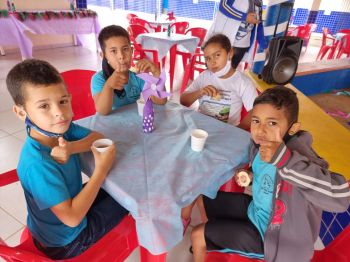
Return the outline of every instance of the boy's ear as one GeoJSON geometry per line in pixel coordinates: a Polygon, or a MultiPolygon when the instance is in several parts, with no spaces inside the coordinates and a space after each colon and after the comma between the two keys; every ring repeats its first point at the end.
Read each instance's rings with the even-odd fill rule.
{"type": "Polygon", "coordinates": [[[14,105],[13,107],[13,111],[17,116],[17,117],[23,121],[25,121],[26,115],[27,115],[25,110],[24,110],[23,106],[14,105]]]}
{"type": "Polygon", "coordinates": [[[301,123],[299,122],[295,122],[288,131],[289,136],[290,135],[293,135],[299,131],[301,127],[301,123]]]}
{"type": "Polygon", "coordinates": [[[104,58],[103,52],[101,51],[99,51],[99,54],[102,59],[104,58]]]}

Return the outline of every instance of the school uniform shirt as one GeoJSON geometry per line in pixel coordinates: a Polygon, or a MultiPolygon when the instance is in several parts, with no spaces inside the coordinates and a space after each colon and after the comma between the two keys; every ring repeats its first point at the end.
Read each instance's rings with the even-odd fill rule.
{"type": "MultiPolygon", "coordinates": [[[[134,103],[139,99],[144,86],[144,82],[141,78],[137,77],[135,73],[129,70],[129,76],[128,83],[124,86],[125,94],[119,97],[118,95],[114,93],[113,101],[112,110],[116,109],[122,106],[134,103]]],[[[93,96],[98,93],[102,92],[103,88],[105,84],[106,80],[104,76],[103,71],[99,71],[93,75],[91,82],[91,91],[93,96]]]]}
{"type": "Polygon", "coordinates": [[[211,85],[215,87],[220,95],[219,97],[202,96],[199,100],[199,104],[198,111],[204,114],[211,116],[220,120],[236,126],[240,123],[240,118],[242,107],[243,105],[248,112],[252,109],[254,100],[257,96],[257,91],[252,81],[245,75],[239,71],[235,71],[233,75],[226,79],[218,78],[210,70],[205,70],[195,79],[185,92],[192,92],[203,88],[206,86],[211,85]]]}
{"type": "MultiPolygon", "coordinates": [[[[51,148],[47,147],[30,137],[28,129],[28,134],[24,145],[21,152],[19,163],[17,169],[19,179],[23,188],[27,204],[27,209],[28,213],[27,220],[27,225],[34,238],[47,247],[60,247],[68,244],[73,241],[86,226],[87,222],[85,217],[76,227],[70,227],[62,223],[51,210],[50,208],[67,200],[73,198],[81,191],[82,187],[81,168],[78,154],[72,154],[66,164],[59,164],[50,156],[51,148]]],[[[71,141],[79,140],[87,136],[91,131],[72,122],[69,129],[64,135],[64,140],[71,141]]]]}
{"type": "Polygon", "coordinates": [[[250,220],[255,225],[258,230],[260,234],[262,239],[264,239],[265,232],[269,223],[272,207],[272,202],[274,187],[276,168],[274,165],[267,163],[261,160],[259,151],[253,160],[252,168],[254,175],[254,182],[252,185],[252,195],[253,199],[249,205],[247,213],[250,220]]]}

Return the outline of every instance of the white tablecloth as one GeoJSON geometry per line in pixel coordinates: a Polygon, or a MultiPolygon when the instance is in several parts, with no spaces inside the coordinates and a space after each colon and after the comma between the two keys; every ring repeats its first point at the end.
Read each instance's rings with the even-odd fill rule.
{"type": "MultiPolygon", "coordinates": [[[[135,219],[139,243],[155,255],[167,252],[182,240],[183,227],[181,220],[181,208],[191,203],[201,194],[214,198],[220,186],[233,176],[233,169],[248,161],[248,148],[250,141],[249,133],[237,128],[174,103],[169,102],[164,106],[155,106],[155,130],[149,134],[144,134],[142,130],[142,118],[138,115],[136,103],[118,109],[108,116],[98,115],[77,121],[82,125],[102,133],[116,142],[117,152],[116,161],[103,186],[107,191],[113,197],[130,212],[135,219]],[[209,134],[204,150],[200,153],[192,151],[190,145],[190,130],[200,128],[207,130],[209,134]]],[[[91,153],[86,153],[81,156],[83,171],[90,176],[94,168],[94,161],[91,153]]]]}
{"type": "Polygon", "coordinates": [[[195,51],[199,41],[199,38],[197,37],[187,35],[171,33],[170,37],[167,36],[167,32],[158,32],[152,33],[141,34],[137,36],[136,41],[141,44],[144,49],[153,49],[158,51],[159,58],[163,58],[168,52],[173,45],[178,45],[180,46],[190,53],[193,54],[195,51]]]}

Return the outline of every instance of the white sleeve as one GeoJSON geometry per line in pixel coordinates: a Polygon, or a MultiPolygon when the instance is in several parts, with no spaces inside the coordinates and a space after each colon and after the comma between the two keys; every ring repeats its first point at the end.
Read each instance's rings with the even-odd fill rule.
{"type": "Polygon", "coordinates": [[[243,104],[246,110],[249,111],[253,108],[253,104],[255,99],[258,95],[256,88],[254,84],[250,78],[243,74],[241,74],[241,82],[240,95],[242,99],[243,104]]]}
{"type": "Polygon", "coordinates": [[[190,85],[189,88],[188,86],[184,93],[193,92],[198,90],[202,88],[203,86],[204,88],[204,75],[206,72],[207,71],[203,71],[190,85]]]}

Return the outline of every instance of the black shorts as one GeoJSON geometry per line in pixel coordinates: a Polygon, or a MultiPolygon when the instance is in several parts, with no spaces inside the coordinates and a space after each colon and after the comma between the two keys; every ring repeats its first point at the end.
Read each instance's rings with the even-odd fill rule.
{"type": "Polygon", "coordinates": [[[217,196],[214,200],[203,196],[204,205],[208,219],[208,221],[205,225],[205,239],[208,252],[209,251],[229,249],[232,252],[244,253],[248,255],[253,253],[260,255],[264,254],[263,245],[264,247],[263,241],[258,230],[250,220],[247,215],[247,211],[249,204],[252,200],[251,196],[241,193],[218,192],[217,196]]]}

